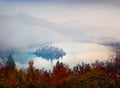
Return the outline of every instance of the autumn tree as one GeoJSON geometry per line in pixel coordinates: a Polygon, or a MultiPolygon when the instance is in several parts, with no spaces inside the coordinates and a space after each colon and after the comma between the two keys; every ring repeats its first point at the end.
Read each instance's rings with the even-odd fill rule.
{"type": "Polygon", "coordinates": [[[71,84],[73,83],[71,82],[73,81],[69,80],[73,78],[71,77],[73,73],[71,70],[70,68],[69,70],[69,67],[61,62],[60,64],[59,60],[56,64],[57,65],[53,67],[53,70],[51,76],[52,80],[51,81],[51,85],[55,87],[56,88],[70,88],[73,86],[71,84]],[[70,86],[71,86],[71,87],[70,87],[70,86]]]}

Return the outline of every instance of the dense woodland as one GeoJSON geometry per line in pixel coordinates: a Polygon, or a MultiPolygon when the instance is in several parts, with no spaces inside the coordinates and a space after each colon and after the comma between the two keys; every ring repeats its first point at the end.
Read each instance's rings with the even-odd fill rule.
{"type": "Polygon", "coordinates": [[[28,62],[29,66],[27,69],[23,69],[19,70],[15,67],[14,61],[12,58],[12,56],[9,56],[7,62],[1,63],[0,68],[0,88],[120,88],[120,58],[117,58],[104,62],[95,61],[95,63],[87,64],[84,63],[76,65],[72,69],[67,66],[66,64],[58,62],[56,64],[51,71],[47,71],[42,69],[41,70],[34,68],[34,63],[32,60],[28,62]]]}

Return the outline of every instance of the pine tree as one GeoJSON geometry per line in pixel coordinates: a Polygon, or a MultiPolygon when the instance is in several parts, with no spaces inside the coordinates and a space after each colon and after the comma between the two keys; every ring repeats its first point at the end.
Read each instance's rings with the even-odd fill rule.
{"type": "Polygon", "coordinates": [[[7,59],[6,64],[8,67],[15,68],[15,63],[13,58],[12,55],[9,55],[7,59]]]}

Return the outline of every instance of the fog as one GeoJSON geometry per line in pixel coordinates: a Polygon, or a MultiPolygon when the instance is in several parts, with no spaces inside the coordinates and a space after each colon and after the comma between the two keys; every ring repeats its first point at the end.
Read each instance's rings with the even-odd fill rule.
{"type": "MultiPolygon", "coordinates": [[[[1,0],[0,3],[0,51],[6,53],[6,52],[11,50],[17,52],[34,52],[36,48],[35,47],[40,48],[38,47],[42,44],[46,44],[50,43],[56,46],[58,48],[60,43],[65,45],[60,46],[65,52],[67,52],[66,56],[59,60],[66,63],[72,66],[76,64],[81,61],[90,62],[96,59],[96,58],[100,58],[100,60],[104,60],[101,58],[107,58],[108,55],[105,54],[109,51],[107,50],[105,46],[101,45],[107,42],[113,42],[120,41],[120,35],[119,37],[120,31],[120,24],[119,26],[120,20],[120,4],[119,0],[63,0],[38,0],[29,0],[31,1],[25,0],[10,0],[12,1],[6,0],[1,0]],[[85,58],[84,60],[81,58],[85,58]],[[85,45],[80,45],[83,44],[85,45]],[[82,52],[81,50],[82,47],[82,52]]],[[[35,66],[38,67],[41,63],[41,68],[44,65],[43,62],[51,67],[52,65],[46,60],[42,58],[33,58],[33,57],[29,59],[25,59],[27,61],[31,59],[35,60],[35,66]]],[[[17,66],[22,67],[20,66],[25,66],[18,62],[20,60],[22,60],[24,63],[24,59],[20,59],[16,62],[17,66]]],[[[55,64],[56,60],[53,60],[53,65],[55,64]]],[[[27,64],[25,64],[26,68],[27,64]]]]}

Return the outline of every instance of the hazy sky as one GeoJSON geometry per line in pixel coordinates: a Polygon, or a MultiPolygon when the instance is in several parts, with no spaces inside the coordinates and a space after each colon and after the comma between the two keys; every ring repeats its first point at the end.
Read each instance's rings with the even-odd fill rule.
{"type": "Polygon", "coordinates": [[[82,42],[95,42],[99,43],[100,42],[120,40],[120,35],[119,37],[120,31],[120,2],[119,0],[1,0],[0,3],[0,27],[1,25],[0,32],[0,38],[1,46],[16,47],[26,47],[33,44],[37,44],[43,42],[68,42],[70,41],[75,42],[73,41],[82,42]]]}
{"type": "MultiPolygon", "coordinates": [[[[19,50],[29,50],[29,48],[42,43],[54,42],[58,46],[60,45],[60,48],[63,48],[66,53],[67,51],[67,55],[64,58],[59,60],[67,64],[70,64],[70,66],[74,66],[82,61],[89,62],[93,61],[97,58],[103,61],[108,54],[107,50],[104,46],[96,44],[88,44],[89,43],[100,43],[114,41],[119,41],[120,39],[120,0],[0,0],[0,49],[7,49],[16,48],[19,50]],[[78,43],[83,42],[82,46],[78,43]]],[[[51,62],[44,59],[37,58],[33,58],[35,67],[38,67],[51,68],[51,62]]],[[[29,66],[27,64],[23,65],[18,62],[16,62],[17,66],[20,67],[25,67],[29,66]]],[[[55,59],[52,64],[55,65],[56,61],[55,59]]]]}

